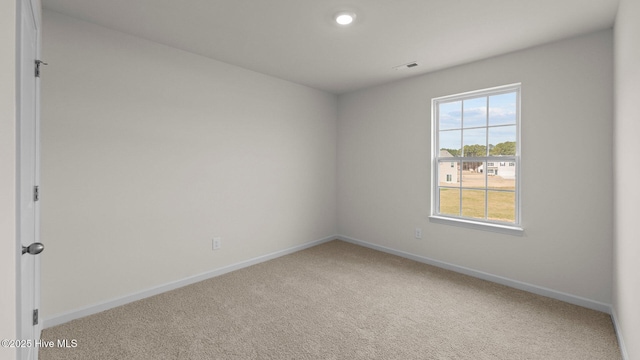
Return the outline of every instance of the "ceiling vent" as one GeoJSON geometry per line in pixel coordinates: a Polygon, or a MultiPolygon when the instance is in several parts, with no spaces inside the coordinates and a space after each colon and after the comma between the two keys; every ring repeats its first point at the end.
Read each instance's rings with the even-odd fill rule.
{"type": "Polygon", "coordinates": [[[408,69],[416,67],[419,65],[416,61],[400,65],[393,67],[393,69],[398,70],[408,69]]]}

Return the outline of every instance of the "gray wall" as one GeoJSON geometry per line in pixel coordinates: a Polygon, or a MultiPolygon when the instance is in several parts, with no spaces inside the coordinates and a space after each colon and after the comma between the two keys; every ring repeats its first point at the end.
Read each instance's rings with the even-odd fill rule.
{"type": "Polygon", "coordinates": [[[640,168],[637,164],[637,158],[640,153],[640,111],[638,105],[640,98],[640,46],[638,42],[640,35],[640,2],[633,0],[621,0],[615,29],[616,89],[616,118],[614,139],[615,171],[615,248],[613,305],[620,331],[619,335],[623,340],[628,353],[628,359],[640,359],[640,262],[640,232],[638,228],[640,196],[640,188],[637,183],[640,178],[640,168]]]}
{"type": "Polygon", "coordinates": [[[49,317],[127,295],[184,278],[333,235],[336,231],[336,96],[92,25],[52,12],[44,12],[43,53],[49,64],[42,82],[42,237],[48,248],[42,259],[42,314],[49,317]],[[212,236],[222,236],[222,249],[212,252],[212,236]]]}
{"type": "MultiPolygon", "coordinates": [[[[16,238],[17,232],[16,225],[17,217],[16,158],[17,154],[16,131],[17,120],[16,97],[16,49],[16,1],[1,1],[0,6],[0,59],[0,289],[0,339],[13,339],[17,338],[16,325],[17,316],[19,309],[16,296],[17,266],[17,245],[16,238]]],[[[0,347],[0,358],[14,359],[16,355],[16,350],[0,347]]]]}
{"type": "Polygon", "coordinates": [[[336,96],[177,50],[46,11],[44,18],[44,55],[50,63],[43,86],[42,163],[42,235],[48,246],[43,261],[43,314],[47,318],[328,236],[338,234],[605,304],[611,304],[613,214],[613,32],[604,31],[364,90],[336,96]],[[522,82],[522,199],[523,237],[430,222],[430,98],[517,82],[522,82]],[[211,252],[211,237],[222,236],[222,250],[211,252]],[[414,227],[423,228],[423,240],[413,239],[414,227]]]}
{"type": "Polygon", "coordinates": [[[444,262],[607,304],[611,303],[613,208],[612,194],[613,50],[612,31],[608,30],[550,44],[340,96],[339,101],[338,156],[338,231],[341,235],[444,262]],[[512,83],[522,82],[522,181],[522,224],[525,230],[521,237],[430,222],[430,162],[431,146],[430,123],[430,100],[436,97],[512,83]],[[423,228],[423,240],[414,239],[415,227],[423,228]]]}
{"type": "MultiPolygon", "coordinates": [[[[48,253],[43,258],[43,312],[47,317],[336,233],[336,190],[339,198],[337,232],[354,238],[602,302],[612,302],[630,358],[640,357],[640,317],[637,278],[640,249],[635,218],[640,195],[634,182],[639,176],[638,167],[628,166],[640,150],[637,142],[640,49],[637,45],[639,3],[622,0],[615,30],[616,60],[616,124],[613,132],[612,33],[605,31],[341,96],[339,101],[340,135],[336,140],[336,97],[50,13],[45,13],[44,56],[50,62],[43,87],[43,192],[48,199],[43,204],[42,230],[48,253]],[[523,237],[478,231],[429,222],[430,98],[514,82],[523,83],[523,225],[526,229],[523,237]],[[212,235],[223,236],[223,249],[215,254],[209,250],[212,235]],[[413,240],[413,228],[423,227],[424,240],[413,240]],[[610,241],[615,228],[615,250],[610,241]]],[[[11,239],[15,233],[15,83],[15,51],[0,53],[1,163],[0,172],[2,239],[11,239]]],[[[0,334],[15,335],[15,242],[2,241],[2,285],[0,334]]],[[[0,48],[15,49],[15,1],[0,4],[0,48]]]]}

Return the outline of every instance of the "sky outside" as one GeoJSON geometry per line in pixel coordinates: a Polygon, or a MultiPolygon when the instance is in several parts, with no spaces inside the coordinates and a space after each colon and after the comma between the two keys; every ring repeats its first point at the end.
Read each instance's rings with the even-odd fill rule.
{"type": "Polygon", "coordinates": [[[439,104],[439,149],[461,149],[463,145],[487,145],[487,131],[488,133],[488,144],[495,145],[506,141],[516,142],[516,106],[517,100],[516,91],[503,94],[473,98],[439,104]]]}

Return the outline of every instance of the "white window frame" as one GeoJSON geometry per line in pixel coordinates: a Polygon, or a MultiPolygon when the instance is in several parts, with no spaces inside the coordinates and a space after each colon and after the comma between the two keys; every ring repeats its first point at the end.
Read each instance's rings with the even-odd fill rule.
{"type": "MultiPolygon", "coordinates": [[[[432,157],[432,182],[431,191],[432,195],[430,220],[436,222],[450,224],[478,229],[495,231],[518,235],[522,235],[521,202],[521,177],[520,173],[522,168],[521,153],[521,83],[507,85],[478,90],[435,98],[431,102],[432,157]],[[453,158],[440,158],[439,131],[439,104],[449,102],[459,101],[484,96],[496,95],[511,92],[516,92],[516,152],[514,156],[492,156],[478,157],[455,157],[462,167],[463,161],[484,162],[485,166],[484,172],[487,177],[489,162],[498,163],[515,163],[516,168],[515,191],[515,222],[504,222],[485,219],[471,218],[439,213],[439,167],[440,159],[446,159],[450,160],[453,158]]],[[[485,192],[489,185],[485,182],[485,192]]],[[[492,127],[487,123],[487,129],[492,127]]],[[[485,215],[487,205],[485,200],[485,215]]],[[[460,189],[464,189],[461,184],[460,189]]]]}

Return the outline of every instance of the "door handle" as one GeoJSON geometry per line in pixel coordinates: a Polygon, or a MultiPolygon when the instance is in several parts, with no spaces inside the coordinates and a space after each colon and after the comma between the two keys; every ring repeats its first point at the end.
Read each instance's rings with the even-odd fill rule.
{"type": "Polygon", "coordinates": [[[28,246],[22,246],[22,254],[28,253],[32,255],[36,255],[41,253],[44,249],[44,245],[41,243],[35,242],[37,243],[33,243],[27,247],[28,246]]]}

